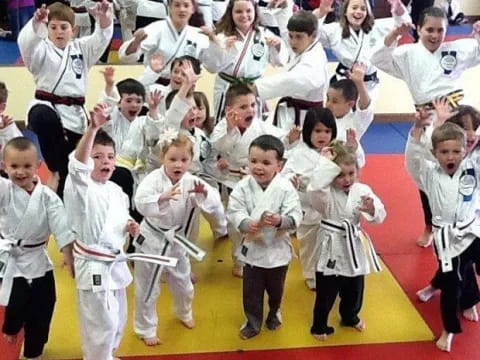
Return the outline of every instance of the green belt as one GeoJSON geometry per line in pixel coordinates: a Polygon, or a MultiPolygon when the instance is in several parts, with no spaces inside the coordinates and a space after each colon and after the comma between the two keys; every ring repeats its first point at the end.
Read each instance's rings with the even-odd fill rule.
{"type": "Polygon", "coordinates": [[[229,82],[231,84],[251,84],[256,80],[260,78],[260,76],[254,77],[235,77],[231,75],[229,75],[223,72],[219,72],[221,73],[218,73],[219,77],[225,81],[229,82]]]}

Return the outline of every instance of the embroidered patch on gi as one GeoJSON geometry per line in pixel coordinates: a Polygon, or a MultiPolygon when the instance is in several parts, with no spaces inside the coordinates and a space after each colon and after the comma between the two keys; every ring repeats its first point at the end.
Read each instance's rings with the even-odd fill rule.
{"type": "Polygon", "coordinates": [[[244,256],[246,256],[248,251],[248,248],[244,245],[243,245],[241,250],[241,254],[244,256]]]}
{"type": "Polygon", "coordinates": [[[336,264],[336,260],[333,260],[329,259],[326,266],[328,267],[326,268],[333,269],[334,269],[336,264]]]}
{"type": "Polygon", "coordinates": [[[190,40],[187,40],[184,49],[184,55],[188,55],[196,58],[197,48],[197,44],[194,42],[190,40]]]}
{"type": "Polygon", "coordinates": [[[101,275],[99,274],[94,274],[92,275],[93,277],[93,285],[96,286],[101,286],[101,275]]]}
{"type": "Polygon", "coordinates": [[[257,42],[256,44],[255,42],[251,48],[251,51],[254,57],[254,60],[259,60],[265,53],[265,47],[263,42],[257,42]]]}
{"type": "Polygon", "coordinates": [[[135,241],[138,245],[142,245],[145,240],[145,237],[141,234],[139,234],[135,241]]]}
{"type": "Polygon", "coordinates": [[[452,51],[446,52],[448,51],[442,51],[441,54],[442,57],[440,61],[440,64],[446,75],[450,74],[455,68],[457,64],[457,60],[456,57],[457,53],[456,51],[452,51]]]}
{"type": "Polygon", "coordinates": [[[207,159],[211,152],[212,148],[212,147],[209,141],[203,137],[201,138],[200,149],[200,161],[202,162],[206,159],[207,159]]]}
{"type": "Polygon", "coordinates": [[[77,79],[80,79],[82,75],[84,68],[83,55],[81,54],[77,55],[71,55],[72,63],[72,69],[75,74],[77,79]]]}
{"type": "Polygon", "coordinates": [[[475,170],[472,168],[463,171],[459,181],[459,191],[460,193],[463,197],[463,201],[471,201],[474,190],[476,189],[477,183],[475,175],[475,170]]]}

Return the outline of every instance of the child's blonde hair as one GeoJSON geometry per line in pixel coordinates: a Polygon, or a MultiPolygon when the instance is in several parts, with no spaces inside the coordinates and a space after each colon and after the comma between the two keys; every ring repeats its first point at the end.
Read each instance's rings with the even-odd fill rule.
{"type": "Polygon", "coordinates": [[[64,4],[59,2],[56,2],[48,6],[49,13],[48,16],[48,22],[52,21],[53,20],[65,21],[70,23],[73,28],[75,25],[75,15],[73,9],[68,6],[64,4]]]}
{"type": "Polygon", "coordinates": [[[356,153],[354,149],[348,146],[343,142],[339,140],[333,140],[329,145],[332,149],[336,157],[332,160],[338,165],[342,164],[345,165],[350,165],[355,164],[358,168],[356,153]]]}
{"type": "Polygon", "coordinates": [[[458,125],[451,122],[447,122],[442,125],[433,131],[431,139],[433,149],[434,151],[441,142],[452,140],[460,141],[465,148],[466,144],[466,135],[464,130],[458,125]]]}
{"type": "MultiPolygon", "coordinates": [[[[180,148],[186,148],[186,150],[190,152],[190,153],[193,158],[193,142],[188,136],[180,134],[175,137],[167,138],[165,138],[161,144],[160,157],[162,160],[169,148],[173,146],[180,148]]],[[[162,142],[162,138],[158,141],[162,142]]]]}

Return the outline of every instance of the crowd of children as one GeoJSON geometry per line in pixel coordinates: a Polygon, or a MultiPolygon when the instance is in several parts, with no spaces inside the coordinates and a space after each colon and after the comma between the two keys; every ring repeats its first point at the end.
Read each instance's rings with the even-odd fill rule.
{"type": "Polygon", "coordinates": [[[0,82],[0,146],[3,176],[0,180],[0,304],[7,306],[2,333],[12,343],[21,329],[25,331],[24,356],[39,360],[47,341],[55,300],[53,269],[44,248],[52,233],[76,281],[83,356],[87,360],[112,360],[121,340],[127,317],[126,286],[135,281],[134,332],[149,346],[160,344],[156,306],[161,280],[168,283],[174,299],[174,313],[187,329],[196,326],[192,310],[195,276],[191,271],[190,258],[202,259],[206,253],[197,246],[200,214],[209,222],[215,239],[230,237],[234,276],[243,277],[243,305],[246,321],[239,329],[242,340],[257,336],[262,329],[265,291],[270,305],[264,325],[271,331],[282,326],[281,305],[288,266],[295,254],[290,238],[294,232],[299,240],[300,260],[306,285],[316,293],[311,333],[317,340],[326,340],[334,331],[327,319],[338,294],[342,324],[364,332],[366,325],[361,316],[366,274],[382,270],[371,240],[361,229],[360,222],[382,223],[387,214],[382,202],[369,186],[358,182],[359,171],[367,161],[359,141],[373,120],[378,90],[377,67],[407,82],[418,111],[406,148],[406,167],[420,189],[428,227],[419,244],[426,246],[433,238],[439,266],[431,284],[417,294],[425,302],[439,289],[444,330],[436,343],[439,350],[450,351],[454,334],[461,332],[458,308],[469,321],[479,321],[476,306],[480,295],[473,268],[480,266],[480,224],[477,218],[479,176],[477,134],[480,117],[476,109],[458,104],[463,98],[460,76],[465,69],[480,64],[480,23],[473,24],[474,38],[444,43],[448,17],[440,7],[426,8],[417,22],[418,43],[396,47],[400,36],[412,30],[411,20],[401,0],[389,0],[393,17],[375,21],[367,0],[344,0],[339,23],[323,24],[334,0],[324,0],[316,10],[293,12],[290,1],[230,0],[222,12],[207,1],[171,0],[161,12],[157,2],[141,1],[134,12],[129,1],[117,1],[123,30],[133,29],[132,13],[144,27],[127,36],[119,51],[122,62],[142,61],[146,68],[140,79],[116,79],[113,67],[103,69],[105,84],[98,103],[90,113],[84,108],[89,69],[98,61],[111,41],[113,29],[113,6],[106,0],[88,6],[93,23],[79,17],[87,11],[81,1],[72,8],[60,3],[39,6],[18,37],[20,52],[36,84],[35,98],[29,107],[27,125],[37,136],[41,152],[51,174],[45,186],[34,173],[39,166],[37,146],[21,134],[6,110],[7,88],[0,82]],[[214,95],[213,112],[205,94],[195,90],[202,67],[217,74],[212,89],[214,95]],[[330,47],[340,61],[334,75],[328,74],[324,47],[330,47]],[[76,25],[94,24],[96,29],[74,36],[76,25]],[[285,68],[274,75],[263,76],[268,63],[285,68]],[[268,110],[264,100],[280,98],[275,109],[268,110]],[[126,260],[136,261],[133,278],[126,260]],[[205,21],[197,24],[196,11],[201,10],[205,21]]]}

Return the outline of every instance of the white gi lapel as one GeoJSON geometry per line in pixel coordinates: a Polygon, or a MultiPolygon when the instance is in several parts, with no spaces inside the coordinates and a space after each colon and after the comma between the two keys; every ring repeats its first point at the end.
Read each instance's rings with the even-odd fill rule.
{"type": "MultiPolygon", "coordinates": [[[[18,240],[27,240],[31,237],[29,233],[31,228],[37,228],[31,226],[35,219],[39,218],[37,215],[38,209],[38,205],[41,204],[41,200],[43,193],[44,188],[40,181],[40,180],[37,176],[36,179],[37,183],[33,191],[30,195],[22,194],[23,195],[28,196],[28,204],[21,219],[18,223],[15,229],[12,233],[14,238],[18,240]]],[[[25,192],[21,189],[15,189],[15,186],[13,191],[25,192]]]]}
{"type": "Polygon", "coordinates": [[[244,38],[243,45],[243,46],[235,62],[234,71],[233,69],[232,76],[237,77],[240,71],[243,60],[244,60],[248,50],[252,44],[255,32],[255,30],[251,29],[245,38],[241,32],[237,30],[238,33],[244,38]]]}
{"type": "MultiPolygon", "coordinates": [[[[73,43],[69,42],[61,55],[60,54],[56,48],[55,47],[55,52],[57,52],[62,58],[60,69],[56,75],[54,84],[51,90],[51,93],[54,94],[62,79],[64,75],[67,70],[69,63],[70,54],[72,49],[72,44],[73,43]]],[[[53,43],[52,46],[54,46],[53,43]]]]}
{"type": "MultiPolygon", "coordinates": [[[[166,20],[167,25],[170,31],[173,38],[176,42],[175,45],[175,49],[172,54],[165,63],[165,68],[169,68],[171,62],[177,57],[177,53],[182,49],[183,50],[185,46],[184,45],[186,39],[187,33],[187,26],[184,27],[180,34],[179,35],[177,31],[171,22],[169,16],[166,20]]],[[[187,55],[192,55],[188,53],[187,55]]],[[[195,57],[195,54],[192,56],[195,57]]]]}
{"type": "MultiPolygon", "coordinates": [[[[252,192],[253,210],[250,217],[255,221],[260,221],[265,214],[272,213],[279,213],[283,198],[280,187],[279,181],[281,181],[281,176],[277,174],[264,191],[259,184],[255,181],[253,177],[250,177],[249,182],[249,187],[252,192]]],[[[267,244],[274,240],[277,235],[277,229],[272,226],[264,226],[260,234],[263,240],[267,244]]]]}

